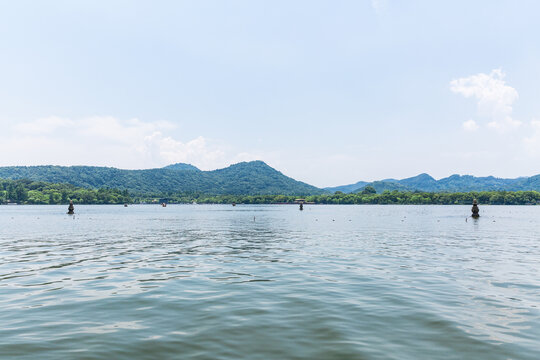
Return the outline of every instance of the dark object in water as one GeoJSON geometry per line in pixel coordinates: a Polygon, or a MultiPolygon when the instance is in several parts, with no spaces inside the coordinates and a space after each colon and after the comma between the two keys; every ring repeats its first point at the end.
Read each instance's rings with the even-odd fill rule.
{"type": "Polygon", "coordinates": [[[72,215],[74,214],[74,207],[73,200],[70,200],[69,207],[68,205],[68,210],[67,214],[72,215]]]}
{"type": "Polygon", "coordinates": [[[236,203],[234,202],[233,201],[232,206],[236,206],[236,203]]]}
{"type": "Polygon", "coordinates": [[[168,205],[164,202],[160,205],[162,205],[162,207],[166,207],[168,205]]]}
{"type": "Polygon", "coordinates": [[[300,211],[304,210],[303,209],[303,203],[300,203],[299,208],[300,211]]]}
{"type": "Polygon", "coordinates": [[[126,203],[125,202],[124,207],[128,207],[128,204],[126,203]]]}
{"type": "Polygon", "coordinates": [[[471,210],[472,212],[472,217],[474,218],[478,218],[480,217],[479,212],[478,204],[476,199],[473,200],[473,205],[471,210]]]}

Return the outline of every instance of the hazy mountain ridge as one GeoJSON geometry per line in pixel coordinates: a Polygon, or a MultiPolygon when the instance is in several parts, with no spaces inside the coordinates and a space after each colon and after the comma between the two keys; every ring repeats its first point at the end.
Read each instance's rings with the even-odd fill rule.
{"type": "Polygon", "coordinates": [[[196,171],[188,167],[175,164],[170,168],[139,170],[125,170],[107,167],[79,166],[22,166],[0,167],[0,178],[11,179],[26,179],[56,183],[67,183],[88,188],[99,188],[104,187],[128,190],[133,193],[191,193],[248,195],[269,194],[300,195],[319,194],[325,191],[286,176],[261,161],[253,161],[235,164],[223,169],[208,171],[196,171]]]}
{"type": "Polygon", "coordinates": [[[330,189],[346,189],[338,191],[349,193],[353,193],[361,191],[367,186],[371,186],[375,188],[378,193],[388,190],[438,192],[459,192],[482,191],[518,191],[535,190],[540,191],[540,175],[510,179],[502,178],[497,178],[493,176],[481,177],[477,177],[470,175],[461,175],[455,174],[448,177],[437,180],[432,177],[429,174],[423,173],[416,176],[399,180],[395,179],[388,179],[370,182],[358,182],[357,184],[364,184],[358,188],[351,190],[354,184],[328,188],[324,190],[333,191],[330,189]]]}
{"type": "Polygon", "coordinates": [[[370,183],[365,181],[364,181],[360,181],[354,184],[345,185],[332,187],[325,187],[324,190],[331,192],[341,191],[342,192],[346,193],[350,193],[362,188],[368,184],[370,183]]]}

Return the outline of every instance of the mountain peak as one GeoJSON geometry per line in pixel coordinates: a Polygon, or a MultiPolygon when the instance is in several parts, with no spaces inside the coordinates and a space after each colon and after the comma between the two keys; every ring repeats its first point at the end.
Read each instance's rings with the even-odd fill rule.
{"type": "Polygon", "coordinates": [[[235,165],[241,164],[254,165],[258,165],[269,166],[264,161],[260,160],[251,160],[253,161],[248,161],[240,162],[236,164],[232,164],[235,165]]]}
{"type": "Polygon", "coordinates": [[[173,170],[186,171],[200,171],[200,169],[199,169],[193,165],[185,163],[174,163],[176,164],[171,164],[164,167],[162,168],[165,169],[173,170]]]}
{"type": "Polygon", "coordinates": [[[246,161],[233,164],[232,164],[228,167],[223,169],[234,168],[265,168],[275,170],[270,166],[263,161],[259,160],[256,160],[252,161],[246,161]]]}
{"type": "Polygon", "coordinates": [[[410,186],[425,186],[427,185],[436,183],[436,180],[428,174],[426,173],[422,173],[418,175],[413,177],[412,177],[400,180],[399,183],[410,186]]]}
{"type": "Polygon", "coordinates": [[[426,173],[422,173],[414,177],[408,179],[414,179],[426,181],[427,180],[429,181],[434,180],[432,181],[436,180],[430,175],[426,173]]]}

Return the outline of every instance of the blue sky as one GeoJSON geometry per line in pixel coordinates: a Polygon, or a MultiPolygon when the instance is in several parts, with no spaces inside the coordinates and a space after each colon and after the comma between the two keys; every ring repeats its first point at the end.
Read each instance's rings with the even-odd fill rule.
{"type": "Polygon", "coordinates": [[[0,165],[80,164],[134,168],[160,167],[173,162],[189,162],[203,169],[219,168],[235,162],[260,159],[288,175],[320,187],[392,177],[401,178],[427,172],[438,179],[455,173],[507,177],[529,176],[540,173],[540,27],[540,3],[533,1],[400,1],[394,0],[334,1],[0,1],[0,165]]]}

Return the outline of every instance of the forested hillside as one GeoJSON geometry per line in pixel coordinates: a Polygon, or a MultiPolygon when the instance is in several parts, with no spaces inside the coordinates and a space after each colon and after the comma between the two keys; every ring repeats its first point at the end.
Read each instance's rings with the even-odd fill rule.
{"type": "Polygon", "coordinates": [[[261,161],[254,161],[235,164],[223,169],[211,171],[201,171],[194,167],[183,164],[177,164],[166,168],[142,170],[123,170],[114,168],[85,166],[34,166],[0,167],[0,178],[9,179],[27,179],[52,183],[68,183],[76,186],[95,189],[105,187],[126,190],[133,194],[195,193],[244,195],[261,194],[305,195],[324,193],[325,191],[286,176],[261,161]]]}

